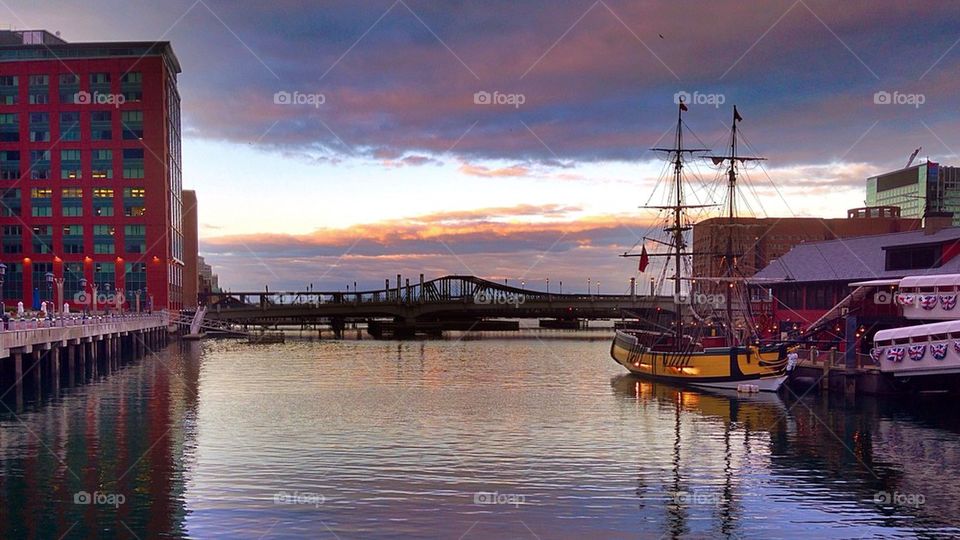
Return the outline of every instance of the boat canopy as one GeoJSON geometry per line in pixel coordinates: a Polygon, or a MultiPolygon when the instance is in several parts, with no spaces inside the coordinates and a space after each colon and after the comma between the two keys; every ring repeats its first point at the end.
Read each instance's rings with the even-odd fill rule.
{"type": "Polygon", "coordinates": [[[922,338],[933,335],[951,334],[955,333],[960,335],[960,320],[953,320],[943,322],[896,328],[878,331],[874,338],[874,343],[893,340],[901,340],[913,338],[922,338]]]}
{"type": "Polygon", "coordinates": [[[906,288],[918,288],[952,286],[960,286],[960,274],[943,274],[939,275],[907,276],[900,280],[899,286],[901,289],[906,288]]]}

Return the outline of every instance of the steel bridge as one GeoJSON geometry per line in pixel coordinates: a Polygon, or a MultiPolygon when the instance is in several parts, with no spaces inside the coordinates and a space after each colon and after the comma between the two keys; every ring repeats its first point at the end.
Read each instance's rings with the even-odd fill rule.
{"type": "Polygon", "coordinates": [[[426,281],[420,276],[419,282],[412,284],[398,275],[395,287],[386,282],[384,289],[359,291],[256,291],[212,293],[200,296],[207,307],[206,320],[253,325],[294,325],[330,323],[335,329],[346,321],[365,321],[389,319],[400,325],[421,325],[431,323],[472,321],[495,318],[604,319],[624,317],[656,324],[668,324],[672,320],[674,305],[672,297],[637,295],[633,285],[630,294],[617,295],[601,294],[562,294],[509,286],[469,275],[450,275],[426,281]]]}

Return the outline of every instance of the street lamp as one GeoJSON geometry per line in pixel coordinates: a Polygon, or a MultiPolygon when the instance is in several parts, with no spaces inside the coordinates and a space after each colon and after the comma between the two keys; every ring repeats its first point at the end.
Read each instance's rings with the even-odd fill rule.
{"type": "Polygon", "coordinates": [[[548,295],[550,291],[549,288],[550,281],[549,278],[547,278],[545,279],[546,283],[546,291],[548,295]]]}
{"type": "MultiPolygon", "coordinates": [[[[45,275],[49,296],[51,298],[51,302],[53,302],[53,288],[55,276],[52,272],[47,272],[45,275]]],[[[56,312],[56,307],[54,304],[52,312],[56,312]]]]}
{"type": "Polygon", "coordinates": [[[0,263],[0,316],[5,312],[5,306],[3,300],[3,287],[5,279],[5,275],[7,267],[4,263],[0,263]]]}

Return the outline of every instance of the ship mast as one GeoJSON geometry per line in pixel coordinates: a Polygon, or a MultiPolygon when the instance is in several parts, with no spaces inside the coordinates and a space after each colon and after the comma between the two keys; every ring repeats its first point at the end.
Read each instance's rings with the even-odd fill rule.
{"type": "Polygon", "coordinates": [[[672,156],[674,198],[668,206],[645,206],[645,208],[671,211],[671,222],[662,230],[670,235],[670,243],[654,239],[657,243],[669,246],[669,253],[639,254],[623,253],[621,257],[632,257],[647,256],[651,257],[662,256],[673,260],[675,269],[672,277],[668,278],[674,280],[674,333],[674,346],[680,348],[683,334],[681,293],[683,257],[692,253],[685,251],[684,232],[690,230],[690,226],[684,223],[684,210],[691,208],[708,208],[716,205],[684,205],[683,184],[683,155],[709,151],[704,148],[683,148],[683,113],[689,109],[681,99],[678,103],[678,118],[674,144],[673,148],[652,148],[651,150],[665,152],[672,156]]]}
{"type": "Polygon", "coordinates": [[[675,261],[674,283],[675,339],[674,346],[680,348],[682,341],[682,305],[679,301],[681,294],[681,280],[682,254],[684,246],[683,237],[682,208],[683,202],[682,169],[683,165],[682,160],[682,114],[687,108],[681,99],[678,108],[678,118],[675,145],[676,150],[674,163],[675,199],[675,205],[673,209],[673,245],[675,261]]]}
{"type": "Polygon", "coordinates": [[[761,160],[765,158],[740,156],[737,155],[738,139],[737,135],[738,123],[742,118],[734,105],[731,132],[730,154],[726,156],[709,156],[716,165],[729,160],[728,177],[727,210],[727,235],[724,256],[724,277],[728,279],[728,284],[725,296],[725,306],[727,329],[727,338],[730,345],[735,345],[735,335],[733,311],[733,297],[731,293],[735,288],[735,275],[737,271],[736,259],[737,255],[734,251],[734,235],[736,212],[737,178],[737,163],[761,160]]]}

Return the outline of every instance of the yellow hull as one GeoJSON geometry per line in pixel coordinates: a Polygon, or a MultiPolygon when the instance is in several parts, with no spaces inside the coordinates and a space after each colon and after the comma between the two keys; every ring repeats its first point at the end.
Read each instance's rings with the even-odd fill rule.
{"type": "Polygon", "coordinates": [[[786,359],[785,350],[762,351],[756,347],[725,347],[686,352],[666,351],[653,351],[648,347],[638,343],[636,337],[618,330],[611,347],[611,357],[635,375],[652,380],[659,380],[679,384],[689,384],[708,387],[736,389],[741,384],[757,385],[759,390],[776,391],[786,379],[786,359]]]}

